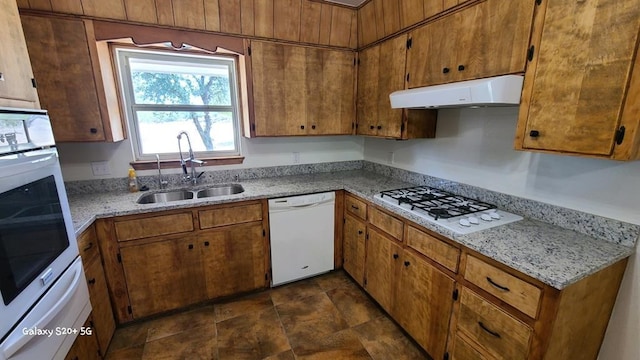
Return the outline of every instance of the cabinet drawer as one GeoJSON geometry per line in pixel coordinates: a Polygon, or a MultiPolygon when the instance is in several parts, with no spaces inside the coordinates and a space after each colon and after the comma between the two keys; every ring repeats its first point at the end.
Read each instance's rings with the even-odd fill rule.
{"type": "Polygon", "coordinates": [[[472,345],[467,342],[458,334],[456,334],[455,339],[454,346],[452,352],[452,360],[487,360],[491,359],[482,354],[479,350],[475,349],[472,345]]]}
{"type": "Polygon", "coordinates": [[[355,197],[348,195],[345,198],[345,207],[347,211],[356,216],[366,221],[367,209],[367,204],[364,202],[355,198],[355,197]]]}
{"type": "Polygon", "coordinates": [[[400,220],[377,209],[372,207],[369,210],[368,218],[369,216],[369,222],[380,229],[386,232],[393,237],[401,241],[402,241],[403,229],[403,222],[400,220]]]}
{"type": "Polygon", "coordinates": [[[146,218],[119,221],[115,223],[115,228],[118,241],[126,241],[164,235],[175,234],[185,232],[193,231],[192,213],[183,213],[167,215],[163,215],[146,218]]]}
{"type": "Polygon", "coordinates": [[[532,330],[526,325],[498,308],[463,286],[458,319],[457,330],[463,332],[487,351],[498,359],[507,359],[511,360],[526,359],[527,357],[532,330]]]}
{"type": "Polygon", "coordinates": [[[250,204],[241,206],[225,207],[199,211],[200,229],[207,229],[215,227],[258,221],[262,220],[262,204],[250,204]]]}
{"type": "Polygon", "coordinates": [[[99,253],[97,239],[96,231],[94,226],[92,226],[87,229],[79,236],[77,240],[79,252],[82,259],[85,264],[89,262],[95,258],[95,257],[99,257],[99,253]]]}
{"type": "Polygon", "coordinates": [[[464,277],[465,279],[509,304],[532,318],[536,318],[539,303],[541,295],[541,290],[534,286],[478,259],[472,256],[467,256],[467,262],[464,277]]]}
{"type": "Polygon", "coordinates": [[[430,235],[409,225],[407,233],[407,245],[428,257],[432,259],[453,272],[457,272],[460,253],[460,250],[430,235]]]}

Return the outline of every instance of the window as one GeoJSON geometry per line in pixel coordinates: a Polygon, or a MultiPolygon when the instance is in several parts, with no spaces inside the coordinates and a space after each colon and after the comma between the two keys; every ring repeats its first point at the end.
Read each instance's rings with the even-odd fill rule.
{"type": "MultiPolygon", "coordinates": [[[[169,52],[116,48],[118,65],[125,105],[127,112],[132,143],[136,160],[153,160],[158,153],[162,159],[177,159],[179,150],[177,136],[182,130],[187,132],[193,149],[198,157],[205,158],[240,155],[239,127],[236,82],[236,59],[232,57],[207,55],[178,54],[169,52]]],[[[182,151],[186,152],[188,148],[183,138],[182,151]]]]}

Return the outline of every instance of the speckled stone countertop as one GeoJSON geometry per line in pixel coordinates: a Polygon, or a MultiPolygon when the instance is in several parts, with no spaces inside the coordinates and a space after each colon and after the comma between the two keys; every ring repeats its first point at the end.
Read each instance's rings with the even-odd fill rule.
{"type": "Polygon", "coordinates": [[[521,221],[465,235],[460,235],[426,221],[401,209],[394,208],[374,198],[375,194],[381,191],[406,187],[415,185],[374,173],[361,170],[243,180],[239,181],[246,190],[240,194],[210,198],[185,200],[154,204],[137,204],[136,200],[145,193],[130,193],[112,192],[92,194],[69,195],[69,199],[76,233],[80,234],[97,218],[101,218],[217,204],[256,199],[281,197],[343,189],[368,200],[390,211],[453,240],[465,246],[556,288],[561,289],[632,254],[633,248],[594,238],[580,233],[543,222],[526,218],[521,221]]]}

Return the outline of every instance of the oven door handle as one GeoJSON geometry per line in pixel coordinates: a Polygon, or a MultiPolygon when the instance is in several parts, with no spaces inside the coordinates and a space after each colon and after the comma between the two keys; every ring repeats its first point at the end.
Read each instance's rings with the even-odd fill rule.
{"type": "Polygon", "coordinates": [[[17,174],[25,173],[31,171],[39,169],[43,167],[55,164],[57,161],[57,156],[55,152],[51,152],[46,154],[28,157],[24,158],[24,161],[17,161],[3,166],[3,170],[0,177],[13,176],[17,174]]]}
{"type": "MultiPolygon", "coordinates": [[[[75,271],[73,279],[67,289],[61,297],[41,319],[37,323],[30,327],[31,328],[43,329],[62,311],[69,301],[71,297],[75,294],[82,280],[82,276],[83,272],[82,267],[82,263],[78,262],[75,267],[74,271],[75,271]]],[[[8,359],[12,356],[31,340],[38,338],[38,336],[34,336],[24,334],[13,341],[9,340],[4,348],[4,356],[8,359]]]]}

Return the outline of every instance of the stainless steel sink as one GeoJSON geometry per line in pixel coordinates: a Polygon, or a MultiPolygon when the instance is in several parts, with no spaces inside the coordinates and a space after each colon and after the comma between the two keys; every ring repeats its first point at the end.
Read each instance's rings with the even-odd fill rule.
{"type": "Polygon", "coordinates": [[[178,190],[174,191],[170,191],[146,194],[140,197],[137,201],[138,204],[148,204],[174,201],[192,199],[194,198],[194,194],[192,191],[184,190],[178,190]]]}
{"type": "Polygon", "coordinates": [[[199,198],[203,198],[220,196],[231,195],[240,193],[244,192],[244,188],[239,184],[229,184],[225,185],[218,185],[209,187],[201,190],[197,192],[196,197],[199,198]]]}

